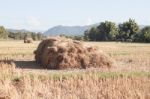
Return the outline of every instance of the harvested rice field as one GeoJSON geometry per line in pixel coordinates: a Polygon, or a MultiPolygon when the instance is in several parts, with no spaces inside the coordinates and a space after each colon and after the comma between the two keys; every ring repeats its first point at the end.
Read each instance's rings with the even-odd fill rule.
{"type": "Polygon", "coordinates": [[[41,66],[41,64],[37,64],[34,57],[35,57],[34,52],[37,48],[40,42],[40,41],[25,44],[23,41],[0,41],[0,99],[150,99],[150,44],[142,43],[132,43],[110,42],[82,42],[88,46],[96,46],[105,53],[113,59],[114,64],[111,68],[107,68],[99,67],[100,68],[91,67],[84,69],[72,68],[57,70],[46,69],[41,66]]]}

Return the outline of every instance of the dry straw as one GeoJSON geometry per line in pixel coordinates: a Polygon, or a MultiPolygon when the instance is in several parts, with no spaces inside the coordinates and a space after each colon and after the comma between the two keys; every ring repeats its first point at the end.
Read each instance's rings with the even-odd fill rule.
{"type": "Polygon", "coordinates": [[[82,42],[74,40],[64,38],[60,37],[51,37],[51,38],[44,40],[40,43],[37,49],[34,53],[35,53],[35,58],[37,62],[41,64],[44,68],[53,69],[57,69],[74,68],[83,68],[96,67],[94,68],[103,67],[111,67],[112,65],[112,61],[110,58],[97,48],[95,47],[89,47],[83,44],[82,42]]]}
{"type": "Polygon", "coordinates": [[[24,43],[32,43],[33,41],[33,39],[31,38],[25,38],[24,41],[24,43]]]}

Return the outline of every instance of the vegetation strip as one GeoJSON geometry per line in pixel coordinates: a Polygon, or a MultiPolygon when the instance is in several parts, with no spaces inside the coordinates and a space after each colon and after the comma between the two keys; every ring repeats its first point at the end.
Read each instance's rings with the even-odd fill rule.
{"type": "Polygon", "coordinates": [[[12,81],[13,80],[25,77],[26,76],[30,76],[30,79],[34,79],[32,78],[37,77],[40,79],[46,79],[59,80],[63,80],[73,78],[83,79],[87,77],[91,78],[95,79],[93,78],[107,79],[124,78],[131,78],[138,77],[138,78],[142,77],[146,77],[150,78],[150,72],[96,72],[98,71],[94,72],[65,72],[60,71],[56,72],[53,72],[46,74],[33,73],[29,73],[19,76],[15,75],[12,77],[12,81]]]}

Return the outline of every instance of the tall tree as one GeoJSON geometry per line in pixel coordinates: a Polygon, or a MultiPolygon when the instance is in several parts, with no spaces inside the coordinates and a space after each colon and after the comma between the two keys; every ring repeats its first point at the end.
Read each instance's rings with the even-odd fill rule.
{"type": "Polygon", "coordinates": [[[144,42],[150,42],[150,26],[148,26],[144,28],[141,30],[141,32],[140,39],[141,37],[144,42]]]}
{"type": "Polygon", "coordinates": [[[94,41],[96,41],[97,40],[97,36],[96,38],[97,34],[96,36],[97,32],[96,28],[93,27],[93,29],[92,27],[88,34],[88,36],[89,40],[94,41]]]}
{"type": "Polygon", "coordinates": [[[123,23],[124,24],[119,24],[119,33],[118,38],[126,41],[129,39],[133,40],[135,35],[139,32],[139,27],[137,23],[134,21],[136,20],[130,19],[129,20],[123,23]]]}
{"type": "Polygon", "coordinates": [[[6,39],[8,37],[8,33],[7,32],[3,26],[0,26],[0,38],[2,39],[6,39]]]}
{"type": "Polygon", "coordinates": [[[114,22],[106,21],[105,22],[101,22],[99,26],[97,28],[98,33],[97,34],[98,40],[103,40],[104,41],[111,40],[115,40],[116,36],[118,33],[118,29],[115,23],[114,22]]]}
{"type": "Polygon", "coordinates": [[[36,33],[32,33],[31,36],[33,40],[38,40],[37,35],[36,33]]]}

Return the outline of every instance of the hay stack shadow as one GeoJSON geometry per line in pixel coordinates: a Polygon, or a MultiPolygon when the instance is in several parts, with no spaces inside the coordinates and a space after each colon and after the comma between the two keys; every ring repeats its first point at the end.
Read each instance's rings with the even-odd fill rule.
{"type": "Polygon", "coordinates": [[[14,61],[15,65],[16,63],[16,68],[27,69],[43,69],[41,66],[34,61],[14,61]]]}

